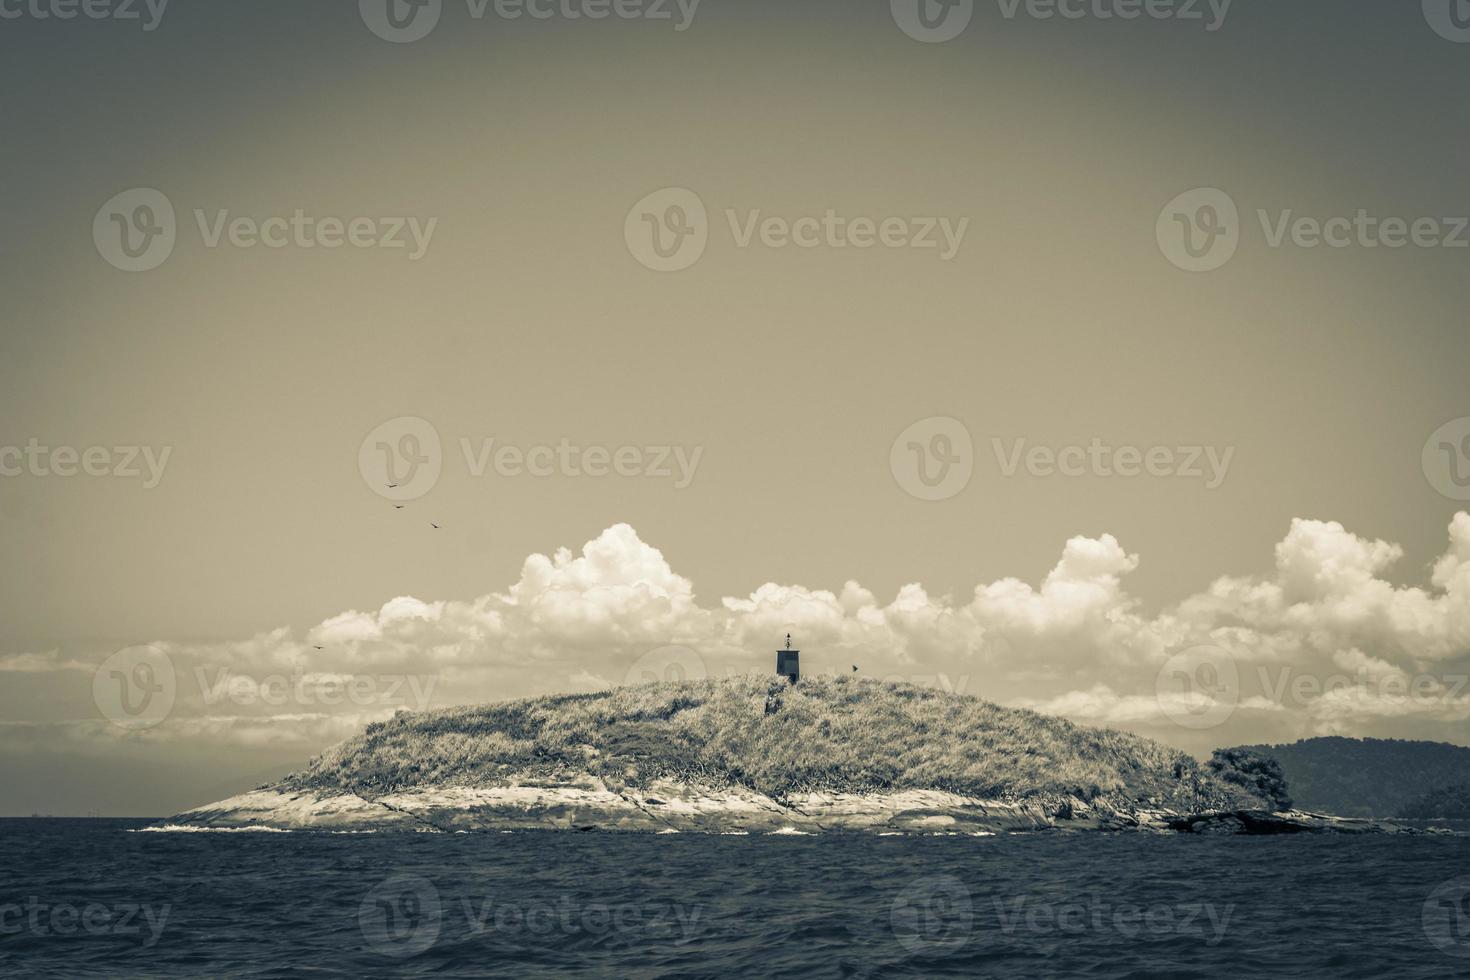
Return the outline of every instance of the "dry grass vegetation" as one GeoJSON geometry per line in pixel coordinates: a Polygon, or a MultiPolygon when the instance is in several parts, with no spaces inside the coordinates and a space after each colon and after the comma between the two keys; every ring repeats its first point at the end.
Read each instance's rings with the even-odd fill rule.
{"type": "Polygon", "coordinates": [[[1119,803],[1146,801],[1183,808],[1203,806],[1241,802],[1240,792],[1199,771],[1193,759],[1160,743],[1122,732],[1079,726],[1064,720],[925,688],[846,677],[805,679],[795,688],[778,678],[742,678],[642,685],[583,695],[564,695],[416,714],[402,713],[329,750],[284,782],[287,787],[352,791],[370,797],[417,786],[488,786],[593,773],[617,784],[643,785],[662,776],[710,787],[746,786],[779,800],[806,791],[868,792],[903,789],[937,789],[987,799],[1056,799],[1069,796],[1119,803]]]}

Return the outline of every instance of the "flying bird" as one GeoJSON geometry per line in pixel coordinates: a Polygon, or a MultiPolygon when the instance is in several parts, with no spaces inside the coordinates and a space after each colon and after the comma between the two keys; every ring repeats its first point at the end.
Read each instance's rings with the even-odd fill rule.
{"type": "Polygon", "coordinates": [[[439,529],[440,527],[441,526],[436,523],[431,522],[431,527],[435,529],[439,529]]]}
{"type": "Polygon", "coordinates": [[[852,670],[856,673],[859,669],[857,665],[852,665],[852,670]]]}
{"type": "Polygon", "coordinates": [[[318,645],[314,646],[314,649],[319,650],[325,649],[323,648],[325,647],[318,645]]]}
{"type": "Polygon", "coordinates": [[[404,505],[395,505],[394,509],[404,509],[404,505]]]}

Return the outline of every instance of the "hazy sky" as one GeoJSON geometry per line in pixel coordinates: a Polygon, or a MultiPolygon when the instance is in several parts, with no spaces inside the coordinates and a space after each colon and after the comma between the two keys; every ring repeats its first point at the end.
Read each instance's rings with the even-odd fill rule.
{"type": "Polygon", "coordinates": [[[207,800],[306,757],[386,710],[618,684],[647,665],[761,671],[788,624],[814,666],[914,679],[1142,732],[1190,748],[1328,732],[1469,740],[1470,521],[1459,469],[1470,476],[1470,429],[1467,392],[1470,213],[1469,39],[1437,4],[1312,1],[1190,5],[1203,19],[1102,17],[1114,2],[1064,3],[1077,19],[977,0],[965,29],[942,44],[916,40],[917,3],[639,2],[608,9],[662,16],[568,18],[591,2],[559,0],[544,20],[446,0],[426,36],[400,44],[372,0],[137,3],[139,19],[47,18],[50,0],[0,0],[1,163],[0,478],[0,813],[158,813],[207,800]],[[108,720],[106,657],[148,643],[176,675],[169,716],[131,733],[108,720]],[[1202,644],[1227,651],[1241,677],[1228,718],[1170,707],[1171,658],[1202,644]],[[345,704],[323,703],[324,676],[368,685],[345,704]],[[278,705],[239,692],[304,675],[278,705]],[[1351,680],[1352,691],[1292,691],[1298,678],[1351,680]],[[1381,685],[1401,678],[1419,692],[1396,701],[1381,685]],[[1299,217],[1331,224],[1325,245],[1299,217]]]}

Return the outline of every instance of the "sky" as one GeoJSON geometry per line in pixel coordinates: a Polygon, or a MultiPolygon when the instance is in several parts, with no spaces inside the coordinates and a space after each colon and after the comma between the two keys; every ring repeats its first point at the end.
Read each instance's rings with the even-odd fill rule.
{"type": "Polygon", "coordinates": [[[1139,732],[1190,750],[1328,734],[1470,741],[1470,394],[1466,83],[1470,44],[1443,3],[1160,4],[1127,19],[1128,3],[938,3],[730,2],[587,4],[445,2],[388,20],[386,1],[100,4],[62,20],[48,0],[0,0],[1,146],[0,513],[0,814],[165,814],[266,780],[392,711],[597,688],[654,677],[765,671],[790,630],[807,669],[907,680],[1139,732]]]}

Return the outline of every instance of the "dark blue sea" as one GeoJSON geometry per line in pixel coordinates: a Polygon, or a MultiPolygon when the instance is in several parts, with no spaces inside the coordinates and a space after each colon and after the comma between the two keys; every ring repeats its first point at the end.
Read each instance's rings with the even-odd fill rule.
{"type": "Polygon", "coordinates": [[[618,977],[1444,977],[1470,973],[1470,836],[1202,838],[1133,834],[952,837],[626,835],[547,833],[455,835],[140,832],[146,821],[17,819],[0,821],[0,975],[34,977],[358,977],[367,976],[618,977]]]}

